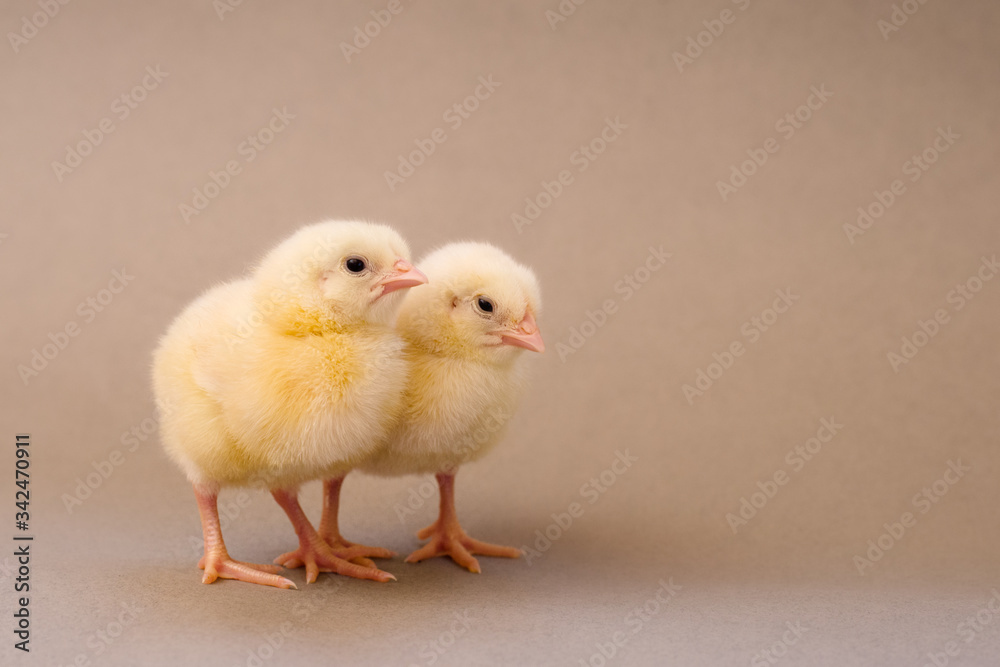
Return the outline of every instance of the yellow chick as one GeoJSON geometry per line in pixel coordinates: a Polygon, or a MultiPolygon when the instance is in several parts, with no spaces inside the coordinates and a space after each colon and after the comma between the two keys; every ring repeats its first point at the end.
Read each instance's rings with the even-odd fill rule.
{"type": "MultiPolygon", "coordinates": [[[[435,473],[440,488],[440,512],[436,522],[418,533],[418,538],[431,540],[405,560],[410,563],[445,554],[472,572],[481,572],[474,554],[515,558],[521,555],[519,549],[486,543],[469,537],[460,526],[455,509],[454,478],[459,465],[481,458],[499,442],[527,384],[526,350],[544,352],[544,345],[536,320],[541,308],[540,289],[534,273],[494,246],[484,243],[453,243],[439,249],[420,262],[431,281],[429,286],[407,293],[398,315],[397,330],[406,343],[405,356],[411,371],[404,397],[403,415],[384,448],[358,467],[365,472],[387,476],[435,473]]],[[[329,498],[331,491],[339,492],[339,480],[327,480],[328,497],[324,507],[336,509],[336,498],[329,498]]]]}
{"type": "Polygon", "coordinates": [[[221,577],[285,588],[295,585],[277,574],[280,567],[232,561],[222,539],[216,500],[222,487],[241,486],[268,488],[291,520],[300,542],[296,557],[307,566],[307,581],[314,582],[320,570],[380,581],[393,579],[393,575],[346,561],[358,553],[335,553],[310,524],[297,501],[298,486],[305,481],[341,475],[370,456],[390,431],[400,410],[407,369],[401,354],[402,342],[391,326],[405,289],[426,282],[426,277],[410,264],[407,243],[390,227],[355,221],[328,221],[304,227],[269,252],[249,279],[237,280],[212,288],[189,305],[173,322],[154,353],[153,385],[158,404],[170,407],[161,418],[161,438],[167,454],[183,469],[194,488],[204,532],[203,583],[210,583],[221,577]]]}

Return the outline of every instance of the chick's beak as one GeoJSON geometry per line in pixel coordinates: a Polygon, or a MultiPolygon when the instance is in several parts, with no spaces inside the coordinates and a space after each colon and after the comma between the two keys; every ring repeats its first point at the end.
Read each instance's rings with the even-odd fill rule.
{"type": "Polygon", "coordinates": [[[378,286],[382,286],[383,290],[378,298],[395,291],[427,283],[429,278],[407,261],[400,259],[394,264],[394,272],[377,283],[378,286]]]}
{"type": "Polygon", "coordinates": [[[518,324],[516,329],[512,331],[508,330],[501,333],[501,344],[521,347],[533,351],[541,353],[545,348],[543,340],[533,314],[529,310],[518,324]]]}

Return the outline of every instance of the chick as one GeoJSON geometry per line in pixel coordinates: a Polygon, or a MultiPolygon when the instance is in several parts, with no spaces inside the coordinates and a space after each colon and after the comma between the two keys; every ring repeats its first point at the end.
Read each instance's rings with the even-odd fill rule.
{"type": "Polygon", "coordinates": [[[540,288],[533,272],[489,243],[454,243],[438,249],[420,263],[431,281],[430,285],[406,294],[396,326],[406,344],[405,355],[410,371],[401,418],[387,445],[359,468],[380,476],[435,473],[441,493],[438,521],[419,532],[418,538],[431,540],[405,560],[412,563],[446,554],[461,566],[477,574],[481,569],[473,554],[517,558],[519,549],[486,543],[469,537],[460,526],[455,509],[454,480],[459,465],[481,458],[499,442],[527,384],[527,360],[523,351],[544,352],[544,344],[535,318],[540,314],[540,288]]]}
{"type": "Polygon", "coordinates": [[[310,584],[322,570],[383,582],[393,578],[390,574],[349,562],[343,556],[356,557],[357,553],[335,553],[310,524],[297,501],[298,485],[309,480],[341,475],[372,454],[375,446],[387,436],[400,409],[407,370],[401,355],[402,343],[391,326],[405,289],[426,282],[426,277],[410,264],[408,246],[396,232],[385,226],[353,221],[330,221],[304,227],[267,254],[250,278],[219,285],[196,299],[171,325],[154,354],[153,385],[158,404],[172,408],[161,417],[161,436],[167,454],[183,469],[194,488],[204,532],[203,583],[210,583],[221,577],[285,588],[295,585],[277,574],[279,567],[231,560],[221,535],[216,497],[223,487],[245,486],[269,489],[290,519],[300,540],[296,558],[305,564],[310,584]]]}

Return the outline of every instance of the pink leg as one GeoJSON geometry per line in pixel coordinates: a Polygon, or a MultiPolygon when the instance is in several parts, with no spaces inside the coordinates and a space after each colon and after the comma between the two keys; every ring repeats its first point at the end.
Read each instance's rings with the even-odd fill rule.
{"type": "Polygon", "coordinates": [[[273,565],[252,564],[233,560],[229,557],[222,536],[217,507],[217,493],[197,486],[194,488],[202,524],[205,546],[204,555],[199,563],[199,568],[204,569],[203,583],[210,584],[218,578],[233,579],[281,588],[296,588],[293,582],[276,574],[281,569],[273,565]]]}
{"type": "Polygon", "coordinates": [[[396,554],[387,549],[362,545],[347,541],[341,535],[339,529],[339,498],[344,476],[325,480],[323,485],[324,495],[323,511],[318,532],[321,538],[325,540],[339,557],[357,563],[374,568],[375,564],[369,559],[374,558],[392,558],[396,554]]]}
{"type": "Polygon", "coordinates": [[[393,574],[351,563],[335,554],[327,543],[321,538],[306,517],[297,499],[297,492],[283,489],[273,489],[272,495],[288,516],[299,539],[299,549],[292,553],[292,559],[305,565],[307,582],[312,583],[316,581],[319,572],[331,572],[357,578],[384,582],[395,579],[393,574]]]}
{"type": "MultiPolygon", "coordinates": [[[[377,547],[371,547],[350,542],[340,535],[338,521],[340,492],[345,475],[340,477],[323,480],[323,511],[318,532],[320,538],[327,542],[336,556],[350,562],[372,568],[377,567],[371,558],[392,558],[396,554],[389,550],[377,547]]],[[[280,555],[274,562],[283,564],[286,568],[298,568],[304,564],[296,550],[280,555]]]]}
{"type": "Polygon", "coordinates": [[[417,533],[419,539],[431,538],[429,542],[406,558],[406,562],[415,563],[434,556],[446,555],[452,558],[456,563],[474,573],[481,572],[479,564],[472,554],[501,557],[518,558],[522,552],[516,548],[490,544],[469,537],[460,526],[455,508],[454,497],[454,474],[438,473],[436,477],[440,491],[440,504],[439,517],[436,522],[417,533]]]}

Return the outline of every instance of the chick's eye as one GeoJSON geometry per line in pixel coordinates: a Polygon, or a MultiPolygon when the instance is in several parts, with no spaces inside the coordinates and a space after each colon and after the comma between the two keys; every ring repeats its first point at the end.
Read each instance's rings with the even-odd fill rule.
{"type": "Polygon", "coordinates": [[[345,265],[348,270],[353,273],[359,273],[365,270],[366,266],[365,261],[359,258],[354,257],[347,259],[345,265]]]}
{"type": "Polygon", "coordinates": [[[494,311],[494,306],[492,302],[488,299],[481,297],[477,301],[477,305],[480,310],[487,313],[490,313],[494,311]]]}

